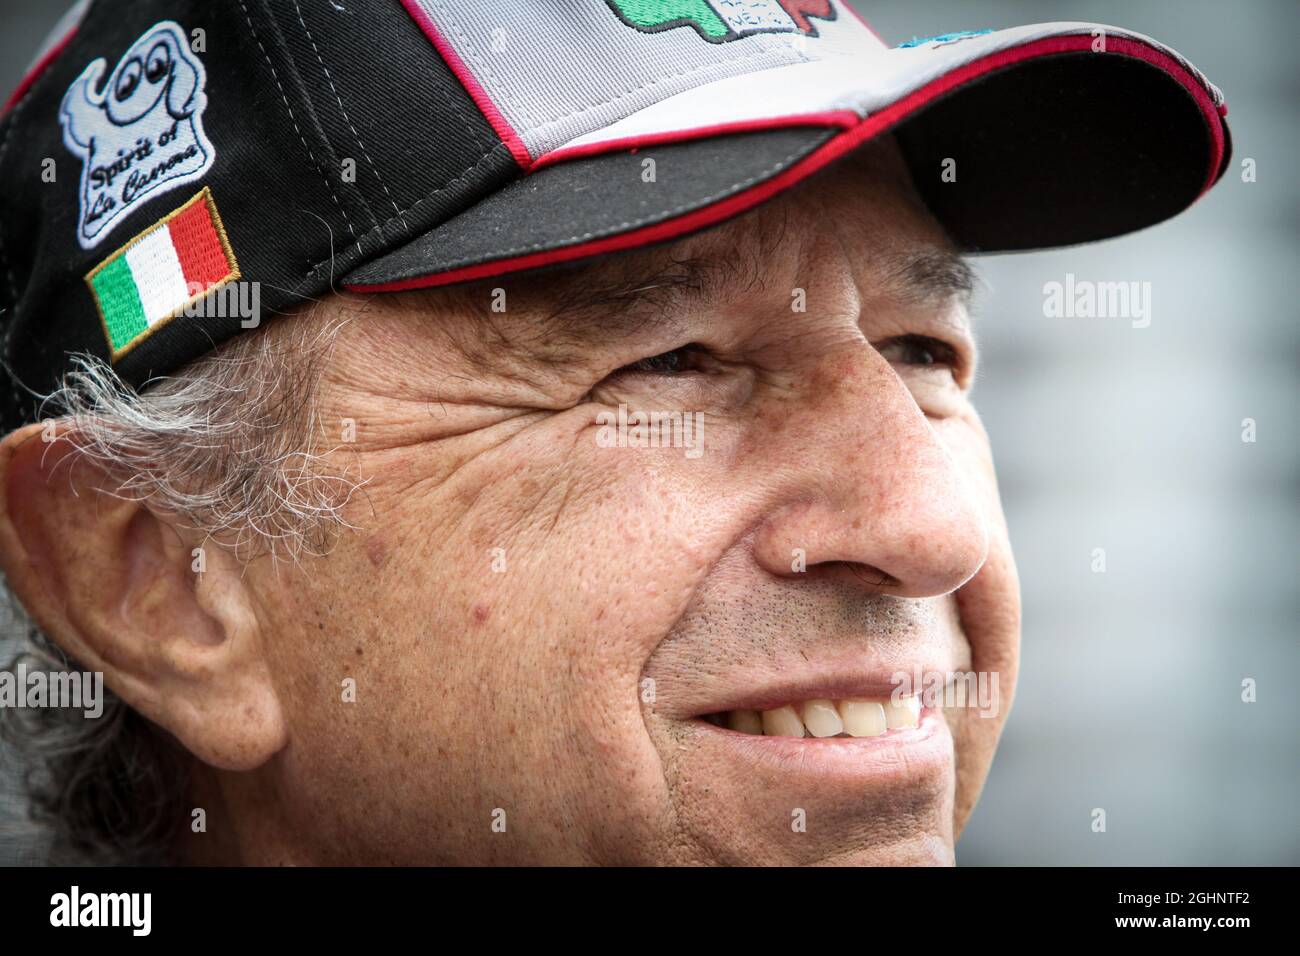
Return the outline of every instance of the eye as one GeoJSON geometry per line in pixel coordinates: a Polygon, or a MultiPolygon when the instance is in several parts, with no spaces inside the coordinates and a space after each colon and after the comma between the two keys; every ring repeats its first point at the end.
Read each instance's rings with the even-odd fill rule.
{"type": "Polygon", "coordinates": [[[148,56],[145,72],[145,76],[151,84],[156,84],[165,77],[168,72],[170,64],[170,53],[165,43],[160,42],[153,47],[148,56]]]}
{"type": "Polygon", "coordinates": [[[631,363],[617,370],[614,374],[638,373],[671,376],[699,369],[702,352],[699,346],[691,344],[631,363]]]}
{"type": "Polygon", "coordinates": [[[141,76],[142,68],[139,59],[133,58],[124,65],[116,84],[114,95],[119,102],[124,102],[132,95],[138,86],[141,76]]]}
{"type": "Polygon", "coordinates": [[[893,364],[913,366],[944,366],[955,370],[961,363],[956,349],[941,340],[921,335],[905,335],[888,340],[880,345],[878,349],[881,355],[893,364]]]}

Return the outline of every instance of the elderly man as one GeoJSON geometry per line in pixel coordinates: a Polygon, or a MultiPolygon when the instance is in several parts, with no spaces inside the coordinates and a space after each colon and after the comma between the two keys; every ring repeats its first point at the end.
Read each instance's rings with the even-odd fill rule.
{"type": "Polygon", "coordinates": [[[99,859],[221,863],[947,863],[985,780],[1014,689],[1019,639],[1019,594],[988,443],[968,395],[976,370],[966,254],[1092,241],[1160,221],[1188,206],[1223,174],[1229,151],[1222,96],[1179,55],[1142,36],[1082,23],[951,34],[888,49],[844,3],[611,0],[494,3],[100,2],[81,8],[10,102],[0,143],[3,360],[10,375],[0,456],[0,563],[47,662],[101,674],[112,695],[100,719],[54,705],[27,715],[14,736],[37,764],[32,803],[62,849],[99,859]]]}

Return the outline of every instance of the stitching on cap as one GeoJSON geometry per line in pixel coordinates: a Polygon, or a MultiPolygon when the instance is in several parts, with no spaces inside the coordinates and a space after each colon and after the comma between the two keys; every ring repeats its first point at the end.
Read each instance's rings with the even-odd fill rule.
{"type": "MultiPolygon", "coordinates": [[[[398,208],[378,168],[371,157],[355,126],[349,116],[337,89],[309,28],[306,24],[298,0],[293,1],[300,22],[323,70],[331,89],[334,94],[343,118],[351,130],[367,161],[389,200],[395,212],[398,208]]],[[[409,233],[409,228],[403,218],[403,225],[409,233]]],[[[378,220],[371,210],[372,219],[378,220]]]]}
{"type": "MultiPolygon", "coordinates": [[[[493,82],[494,86],[500,86],[493,73],[491,67],[475,49],[470,39],[458,25],[455,19],[445,5],[432,0],[438,10],[440,15],[463,42],[468,55],[482,66],[488,78],[493,82]]],[[[515,104],[521,114],[531,126],[534,121],[528,110],[515,104]]],[[[508,99],[502,87],[501,96],[503,102],[513,102],[508,99]]]]}
{"type": "MultiPolygon", "coordinates": [[[[279,90],[290,119],[304,147],[325,184],[331,197],[343,216],[350,232],[356,242],[356,234],[347,211],[340,202],[326,174],[308,144],[299,126],[273,63],[257,32],[243,0],[238,0],[251,34],[261,50],[279,90]]],[[[358,251],[360,246],[358,241],[358,251]]]]}
{"type": "MultiPolygon", "coordinates": [[[[403,209],[399,214],[410,212],[435,198],[439,195],[450,190],[453,186],[462,182],[472,173],[496,154],[508,149],[504,143],[496,142],[491,148],[461,174],[403,209]]],[[[299,284],[300,286],[310,280],[322,266],[333,261],[336,256],[332,253],[312,266],[299,284]]],[[[389,226],[399,216],[395,215],[378,224],[363,234],[359,239],[365,239],[389,226]]]]}
{"type": "MultiPolygon", "coordinates": [[[[464,131],[471,133],[476,146],[490,150],[502,141],[491,127],[483,113],[474,102],[441,55],[430,43],[430,49],[446,71],[452,82],[448,84],[433,83],[430,88],[435,90],[447,104],[451,112],[459,118],[465,119],[464,131]],[[457,90],[462,91],[464,98],[457,94],[457,90]],[[464,99],[469,99],[468,106],[464,99]],[[489,127],[485,132],[483,126],[489,127]]],[[[425,42],[429,41],[417,23],[416,28],[421,30],[420,37],[425,42]]]]}

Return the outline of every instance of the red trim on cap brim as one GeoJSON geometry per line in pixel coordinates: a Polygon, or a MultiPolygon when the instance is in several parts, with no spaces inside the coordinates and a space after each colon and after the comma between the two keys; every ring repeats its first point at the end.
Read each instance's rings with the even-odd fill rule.
{"type": "Polygon", "coordinates": [[[45,52],[23,77],[0,109],[0,117],[7,115],[10,111],[27,93],[45,71],[63,51],[72,40],[78,29],[79,23],[73,25],[69,31],[45,52]]]}
{"type": "MultiPolygon", "coordinates": [[[[345,283],[343,287],[356,292],[394,292],[464,282],[634,248],[675,238],[725,221],[790,188],[875,135],[883,133],[936,98],[991,71],[1036,57],[1090,49],[1093,39],[1090,34],[1046,38],[990,54],[947,73],[840,134],[777,175],[742,192],[672,219],[591,241],[468,266],[429,275],[375,284],[345,283]]],[[[1149,62],[1173,76],[1197,101],[1211,135],[1211,159],[1200,197],[1214,184],[1224,155],[1225,141],[1219,112],[1206,89],[1174,59],[1142,42],[1121,38],[1108,38],[1106,52],[1094,55],[1126,55],[1149,62]]]]}
{"type": "Polygon", "coordinates": [[[437,27],[416,0],[401,0],[402,4],[428,38],[432,42],[444,61],[460,81],[499,137],[507,146],[519,166],[526,171],[532,166],[532,158],[525,144],[453,48],[441,34],[437,27]]]}

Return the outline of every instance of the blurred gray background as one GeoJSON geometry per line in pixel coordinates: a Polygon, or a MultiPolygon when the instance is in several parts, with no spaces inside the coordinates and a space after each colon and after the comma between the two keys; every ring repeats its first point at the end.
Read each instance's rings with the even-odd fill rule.
{"type": "MultiPolygon", "coordinates": [[[[977,317],[983,364],[975,397],[992,438],[1024,594],[1024,646],[1018,697],[985,791],[957,851],[960,864],[1298,864],[1300,859],[1300,657],[1296,576],[1300,522],[1296,411],[1300,407],[1297,257],[1300,235],[1300,187],[1297,182],[1300,6],[1292,0],[1225,4],[1208,0],[856,0],[855,4],[889,44],[947,32],[1057,20],[1091,20],[1150,34],[1184,54],[1226,93],[1234,142],[1233,166],[1216,188],[1183,216],[1132,236],[1078,249],[976,260],[985,284],[977,317]],[[1046,319],[1042,287],[1069,272],[1084,280],[1151,282],[1152,325],[1137,330],[1125,319],[1046,319]],[[1257,182],[1242,182],[1240,161],[1250,156],[1257,164],[1257,182]],[[1106,810],[1107,832],[1091,832],[1093,808],[1106,810]],[[1257,681],[1257,703],[1240,701],[1245,678],[1257,681]],[[1240,440],[1244,418],[1257,422],[1257,442],[1240,440]],[[1105,548],[1106,573],[1091,571],[1095,548],[1105,548]]],[[[2,0],[0,86],[6,95],[65,6],[61,0],[2,0]]],[[[12,793],[13,766],[0,763],[0,863],[26,858],[12,793]]],[[[0,659],[6,666],[13,649],[0,638],[0,659]]]]}

